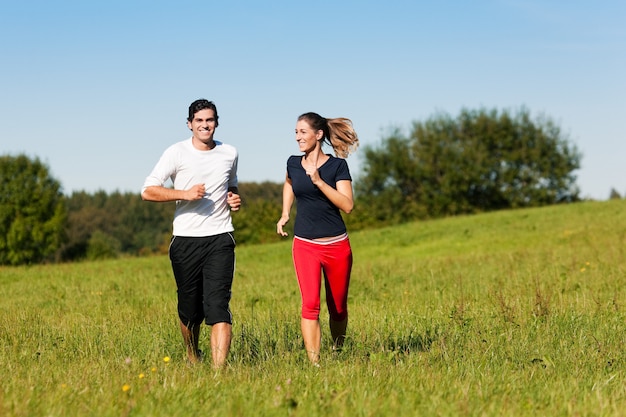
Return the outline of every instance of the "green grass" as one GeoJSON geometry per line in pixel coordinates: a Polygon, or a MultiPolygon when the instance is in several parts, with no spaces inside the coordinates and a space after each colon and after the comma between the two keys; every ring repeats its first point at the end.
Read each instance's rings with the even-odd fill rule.
{"type": "MultiPolygon", "coordinates": [[[[299,295],[291,263],[290,242],[237,248],[237,271],[233,290],[234,338],[227,368],[216,373],[207,362],[193,367],[185,362],[176,316],[175,287],[167,257],[124,259],[102,262],[10,268],[0,268],[0,370],[0,416],[176,416],[199,415],[284,416],[458,416],[506,416],[535,415],[620,416],[626,411],[626,308],[626,201],[617,200],[502,212],[424,222],[350,234],[355,260],[349,300],[350,314],[349,336],[344,351],[332,354],[325,325],[321,368],[314,368],[306,362],[299,330],[299,295]]],[[[200,345],[208,351],[208,332],[204,326],[200,345]]]]}

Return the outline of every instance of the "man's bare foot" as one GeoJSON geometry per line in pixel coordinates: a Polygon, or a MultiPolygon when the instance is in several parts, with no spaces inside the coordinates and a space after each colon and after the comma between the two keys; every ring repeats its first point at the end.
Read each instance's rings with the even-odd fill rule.
{"type": "Polygon", "coordinates": [[[188,360],[191,364],[195,364],[200,363],[202,362],[204,358],[204,354],[202,350],[199,349],[194,352],[193,351],[189,351],[187,352],[188,360]]]}

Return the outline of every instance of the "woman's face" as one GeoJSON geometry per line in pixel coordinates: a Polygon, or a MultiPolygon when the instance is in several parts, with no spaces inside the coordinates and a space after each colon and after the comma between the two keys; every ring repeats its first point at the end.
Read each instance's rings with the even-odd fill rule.
{"type": "Polygon", "coordinates": [[[314,131],[306,120],[299,120],[296,125],[295,134],[296,132],[296,140],[298,144],[301,151],[307,153],[315,149],[319,142],[323,136],[323,130],[314,131]]]}

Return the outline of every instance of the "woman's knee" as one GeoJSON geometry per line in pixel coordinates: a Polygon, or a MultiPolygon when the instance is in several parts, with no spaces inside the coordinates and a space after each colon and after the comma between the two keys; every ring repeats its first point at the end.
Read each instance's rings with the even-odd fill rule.
{"type": "Polygon", "coordinates": [[[320,311],[320,307],[319,303],[303,303],[302,305],[301,314],[302,318],[310,320],[318,320],[319,318],[320,311]]]}

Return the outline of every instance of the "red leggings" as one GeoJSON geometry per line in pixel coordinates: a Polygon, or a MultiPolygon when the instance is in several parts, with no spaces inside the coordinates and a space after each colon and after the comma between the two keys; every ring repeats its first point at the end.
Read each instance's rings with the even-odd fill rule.
{"type": "Polygon", "coordinates": [[[353,260],[350,243],[347,237],[343,240],[327,244],[322,244],[300,239],[296,237],[293,242],[293,260],[302,298],[302,317],[311,320],[318,320],[320,311],[321,272],[324,272],[325,282],[326,302],[331,320],[336,321],[342,321],[348,316],[347,304],[348,290],[353,260]]]}

